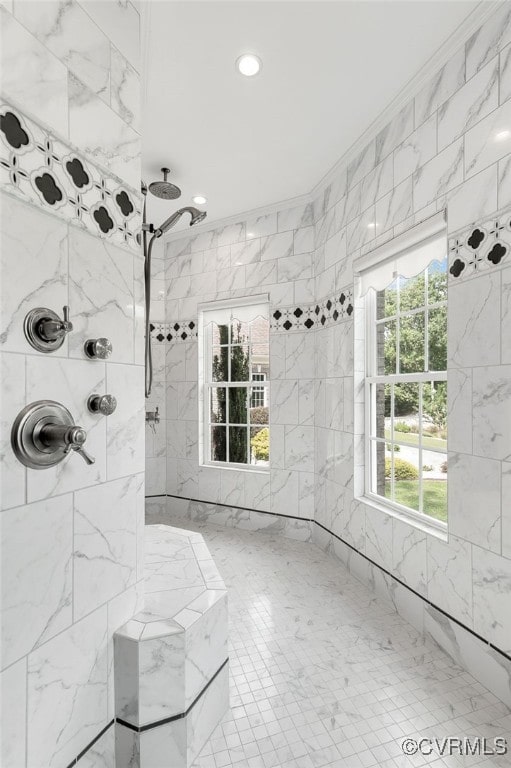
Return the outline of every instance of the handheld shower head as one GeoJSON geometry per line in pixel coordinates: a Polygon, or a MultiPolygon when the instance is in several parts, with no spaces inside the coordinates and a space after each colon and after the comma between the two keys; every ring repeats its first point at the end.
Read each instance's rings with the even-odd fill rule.
{"type": "Polygon", "coordinates": [[[204,220],[207,216],[207,212],[201,211],[194,207],[184,207],[173,214],[155,230],[155,235],[159,237],[172,228],[179,220],[183,214],[188,212],[191,216],[190,227],[204,220]]]}
{"type": "Polygon", "coordinates": [[[167,177],[170,172],[170,169],[165,167],[161,169],[164,177],[163,181],[152,182],[149,186],[149,191],[157,197],[161,199],[178,199],[181,195],[181,191],[179,187],[167,181],[167,177]]]}

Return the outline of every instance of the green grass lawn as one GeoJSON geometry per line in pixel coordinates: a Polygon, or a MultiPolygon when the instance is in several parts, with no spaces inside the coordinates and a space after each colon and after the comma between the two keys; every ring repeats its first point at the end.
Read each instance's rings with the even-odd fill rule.
{"type": "MultiPolygon", "coordinates": [[[[422,440],[422,445],[425,449],[429,448],[441,451],[447,451],[447,441],[443,439],[434,437],[424,434],[422,440]]],[[[418,446],[419,442],[419,435],[416,433],[404,433],[395,431],[395,440],[411,446],[418,446]]],[[[391,439],[391,434],[390,430],[385,430],[385,438],[390,441],[391,439]]]]}
{"type": "MultiPolygon", "coordinates": [[[[447,522],[447,482],[443,480],[423,480],[423,497],[424,513],[441,521],[447,522]]],[[[405,506],[418,510],[418,480],[402,480],[395,482],[395,501],[405,506]]],[[[386,481],[385,486],[385,496],[390,499],[390,481],[386,481]]]]}

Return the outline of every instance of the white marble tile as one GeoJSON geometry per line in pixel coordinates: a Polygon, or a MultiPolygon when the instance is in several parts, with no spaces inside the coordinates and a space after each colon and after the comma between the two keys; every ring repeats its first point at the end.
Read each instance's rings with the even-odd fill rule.
{"type": "Polygon", "coordinates": [[[437,197],[449,191],[463,181],[463,162],[464,152],[462,140],[458,140],[449,146],[413,173],[413,181],[414,207],[419,209],[434,201],[437,197]]]}
{"type": "Polygon", "coordinates": [[[106,606],[94,612],[30,654],[28,661],[27,713],[28,719],[27,765],[43,765],[49,768],[58,768],[69,763],[97,734],[107,723],[107,610],[106,606]]]}
{"type": "Polygon", "coordinates": [[[314,518],[315,488],[315,476],[313,472],[301,472],[299,474],[298,514],[301,518],[313,520],[314,518]]]}
{"type": "Polygon", "coordinates": [[[2,668],[7,666],[57,634],[72,623],[72,497],[70,494],[5,511],[2,516],[2,668]]]}
{"type": "Polygon", "coordinates": [[[231,268],[239,267],[243,265],[255,263],[261,261],[261,240],[258,238],[253,238],[246,241],[232,244],[230,250],[231,268]]]}
{"type": "Polygon", "coordinates": [[[449,366],[466,367],[497,364],[500,360],[500,273],[489,273],[476,278],[449,286],[448,316],[449,338],[449,346],[448,350],[449,366]]]}
{"type": "Polygon", "coordinates": [[[347,229],[347,253],[350,255],[367,243],[373,244],[376,232],[376,219],[375,206],[373,205],[365,211],[358,217],[349,223],[347,229]]]}
{"type": "Polygon", "coordinates": [[[140,67],[140,17],[133,5],[125,0],[116,0],[106,3],[101,0],[80,0],[80,3],[99,28],[105,33],[138,71],[140,67]]]}
{"type": "Polygon", "coordinates": [[[511,560],[511,463],[505,462],[502,465],[501,494],[502,492],[502,555],[511,560]]]}
{"type": "Polygon", "coordinates": [[[0,7],[1,58],[0,62],[2,93],[5,98],[12,99],[15,104],[64,137],[68,137],[68,98],[67,85],[68,71],[65,65],[52,55],[47,48],[2,7],[0,7]]]}
{"type": "Polygon", "coordinates": [[[273,234],[278,231],[277,222],[277,213],[273,213],[267,215],[251,218],[248,219],[246,223],[246,236],[247,240],[261,237],[273,234]]]}
{"type": "Polygon", "coordinates": [[[260,286],[264,286],[277,282],[277,260],[273,260],[254,264],[250,264],[245,267],[246,283],[247,288],[256,288],[260,286]]]}
{"type": "Polygon", "coordinates": [[[187,765],[192,764],[194,760],[213,731],[221,716],[229,707],[229,665],[227,664],[221,671],[193,708],[188,719],[187,730],[187,765]]]}
{"type": "Polygon", "coordinates": [[[139,643],[138,691],[139,701],[138,724],[143,725],[163,719],[184,712],[185,666],[184,662],[185,648],[185,633],[182,631],[171,635],[143,641],[139,643]]]}
{"type": "Polygon", "coordinates": [[[511,699],[511,671],[509,663],[506,659],[454,622],[431,606],[425,606],[424,619],[424,625],[425,633],[433,638],[452,658],[461,667],[469,671],[480,683],[491,691],[509,706],[511,699]]]}
{"type": "Polygon", "coordinates": [[[305,379],[313,379],[314,363],[313,347],[312,349],[313,340],[309,335],[301,333],[293,333],[285,336],[286,362],[286,375],[288,378],[305,379]]]}
{"type": "Polygon", "coordinates": [[[217,468],[199,466],[198,471],[198,480],[199,498],[204,501],[213,502],[217,502],[221,500],[221,477],[217,468]]]}
{"type": "Polygon", "coordinates": [[[271,498],[270,493],[270,473],[263,473],[252,472],[246,473],[245,480],[245,503],[248,508],[263,511],[269,511],[271,498]]]}
{"type": "Polygon", "coordinates": [[[115,741],[115,734],[114,725],[112,724],[107,731],[103,734],[77,763],[78,768],[116,768],[115,741]]]}
{"type": "Polygon", "coordinates": [[[431,79],[415,97],[415,120],[416,126],[420,125],[436,111],[438,107],[442,104],[465,83],[465,50],[462,46],[431,79]]]}
{"type": "Polygon", "coordinates": [[[431,159],[433,158],[437,151],[437,140],[436,136],[437,124],[437,117],[435,113],[423,123],[401,143],[396,148],[393,155],[394,184],[398,184],[431,159]]]}
{"type": "Polygon", "coordinates": [[[471,368],[463,369],[457,369],[453,368],[448,371],[448,385],[447,389],[448,403],[448,413],[449,449],[456,452],[470,452],[472,448],[472,372],[471,368]]]}
{"type": "Polygon", "coordinates": [[[426,534],[412,526],[395,518],[393,522],[393,535],[392,546],[393,566],[392,570],[395,575],[418,593],[427,596],[427,551],[426,534]]]}
{"type": "Polygon", "coordinates": [[[376,229],[377,233],[384,232],[408,218],[411,214],[413,209],[412,184],[412,177],[409,177],[381,199],[376,202],[375,213],[376,229]]]}
{"type": "Polygon", "coordinates": [[[27,663],[25,658],[8,668],[0,674],[1,708],[2,712],[2,728],[0,736],[0,760],[3,768],[19,768],[25,766],[26,746],[26,700],[27,678],[27,663]]]}
{"type": "MultiPolygon", "coordinates": [[[[24,204],[2,193],[2,227],[0,236],[1,314],[1,326],[0,341],[3,350],[28,353],[34,350],[26,341],[23,331],[23,321],[29,311],[38,306],[49,307],[61,315],[63,306],[68,301],[67,278],[67,225],[56,217],[41,212],[33,206],[24,204]]],[[[56,354],[66,354],[66,342],[56,354]]]]}
{"type": "Polygon", "coordinates": [[[501,467],[499,461],[458,453],[449,453],[448,511],[449,517],[449,529],[451,533],[500,554],[501,547],[501,467]]]}
{"type": "Polygon", "coordinates": [[[278,281],[282,282],[312,278],[312,258],[310,254],[306,253],[296,255],[278,260],[277,264],[278,268],[278,281]]]}
{"type": "Polygon", "coordinates": [[[502,104],[511,97],[511,45],[509,45],[501,51],[500,56],[500,103],[502,104]]]}
{"type": "Polygon", "coordinates": [[[392,528],[393,518],[387,514],[376,509],[366,505],[365,522],[366,539],[365,542],[365,554],[372,560],[379,565],[388,570],[392,570],[393,560],[393,535],[392,528]]]}
{"type": "Polygon", "coordinates": [[[313,251],[314,247],[314,227],[310,226],[297,229],[294,233],[293,249],[295,255],[302,253],[309,253],[313,251]]]}
{"type": "MultiPolygon", "coordinates": [[[[377,165],[362,181],[360,185],[360,208],[362,211],[372,205],[379,199],[391,190],[393,186],[393,160],[392,156],[387,156],[384,160],[377,165]]],[[[341,220],[337,223],[341,225],[341,220]]]]}
{"type": "Polygon", "coordinates": [[[17,460],[12,450],[10,439],[12,424],[15,417],[25,405],[25,356],[3,352],[0,356],[2,395],[0,402],[0,425],[1,429],[0,448],[0,509],[22,505],[25,501],[25,467],[17,460]]]}
{"type": "Polygon", "coordinates": [[[110,74],[111,80],[111,106],[124,121],[133,127],[135,131],[140,131],[141,88],[139,75],[136,71],[116,48],[111,46],[111,70],[110,74]]]}
{"type": "Polygon", "coordinates": [[[82,152],[92,160],[115,174],[126,182],[134,189],[138,189],[140,182],[140,138],[136,132],[98,97],[70,74],[69,81],[69,137],[72,143],[80,147],[82,152]]]}
{"type": "Polygon", "coordinates": [[[373,140],[364,148],[354,160],[349,163],[347,171],[347,176],[348,188],[352,188],[368,173],[373,169],[376,163],[375,160],[375,143],[373,140]]]}
{"type": "Polygon", "coordinates": [[[495,57],[449,99],[441,105],[438,111],[438,150],[440,151],[463,134],[492,111],[498,106],[498,58],[495,57]]]}
{"type": "Polygon", "coordinates": [[[313,207],[310,203],[283,210],[278,212],[277,216],[278,226],[278,232],[286,232],[290,230],[294,230],[312,225],[314,223],[313,218],[313,207]]]}
{"type": "Polygon", "coordinates": [[[511,561],[488,551],[477,546],[473,546],[473,593],[474,615],[474,629],[483,637],[508,654],[511,649],[511,613],[509,609],[511,590],[511,561]]]}
{"type": "Polygon", "coordinates": [[[428,599],[433,603],[471,628],[473,624],[472,613],[472,558],[471,545],[467,542],[450,535],[448,543],[434,537],[428,537],[427,550],[428,599]]]}
{"type": "Polygon", "coordinates": [[[109,359],[113,362],[133,362],[134,352],[134,307],[133,284],[133,256],[126,251],[76,228],[71,226],[69,240],[69,266],[70,274],[69,297],[73,330],[69,337],[69,355],[83,359],[84,355],[83,349],[85,341],[107,335],[114,348],[109,359]]]}
{"type": "Polygon", "coordinates": [[[74,605],[75,619],[83,616],[125,590],[136,581],[137,511],[137,489],[141,478],[133,476],[107,483],[75,493],[74,514],[74,605]]]}
{"type": "Polygon", "coordinates": [[[128,768],[139,768],[140,764],[140,748],[139,737],[137,733],[119,723],[115,723],[115,746],[116,760],[128,768]]]}
{"type": "Polygon", "coordinates": [[[146,456],[146,491],[148,495],[161,494],[166,492],[166,456],[156,457],[150,457],[146,456]]]}
{"type": "MultiPolygon", "coordinates": [[[[115,715],[114,647],[114,633],[134,616],[144,608],[144,581],[140,581],[130,587],[124,592],[118,595],[108,602],[108,719],[111,720],[115,715]]],[[[142,547],[144,538],[145,526],[143,521],[142,526],[142,547]]],[[[141,572],[143,575],[143,562],[141,572]]]]}
{"type": "Polygon", "coordinates": [[[414,128],[414,101],[412,100],[380,131],[376,137],[376,151],[375,156],[376,160],[376,164],[382,160],[400,144],[404,138],[408,137],[412,132],[414,128]]]}
{"type": "Polygon", "coordinates": [[[511,428],[511,365],[475,368],[473,372],[473,450],[476,455],[497,459],[511,460],[511,447],[509,443],[509,436],[511,428]]]}
{"type": "MultiPolygon", "coordinates": [[[[223,593],[223,597],[218,594],[216,600],[185,632],[186,656],[184,665],[185,683],[185,708],[188,708],[209,682],[228,656],[228,632],[227,593],[223,593]]],[[[190,609],[195,610],[196,601],[190,604],[190,609]]]]}
{"type": "Polygon", "coordinates": [[[300,425],[298,426],[286,426],[285,435],[285,459],[286,469],[300,470],[306,472],[314,472],[314,427],[300,425]]]}
{"type": "Polygon", "coordinates": [[[299,381],[292,379],[287,379],[283,380],[278,380],[273,383],[270,394],[271,400],[271,405],[272,425],[285,424],[298,424],[299,420],[298,412],[299,406],[298,391],[299,393],[299,381]]]}
{"type": "Polygon", "coordinates": [[[502,270],[501,277],[502,284],[501,303],[501,331],[502,335],[501,346],[501,363],[506,364],[511,363],[511,266],[502,270]]]}
{"type": "Polygon", "coordinates": [[[467,178],[474,175],[511,152],[511,101],[507,101],[500,107],[496,109],[472,128],[465,135],[465,177],[467,178]]]}
{"type": "Polygon", "coordinates": [[[448,231],[453,232],[467,225],[479,222],[497,210],[497,190],[498,186],[497,171],[496,163],[449,192],[447,196],[447,211],[448,231]]]}
{"type": "Polygon", "coordinates": [[[180,560],[175,562],[169,561],[157,563],[146,563],[145,567],[146,593],[166,590],[172,590],[187,587],[194,587],[199,586],[204,587],[204,581],[198,563],[194,558],[189,560],[180,560]]]}
{"type": "Polygon", "coordinates": [[[218,246],[221,247],[227,245],[231,245],[235,243],[239,243],[245,240],[245,222],[239,222],[227,225],[217,230],[216,229],[218,246]]]}
{"type": "Polygon", "coordinates": [[[472,36],[466,43],[466,77],[470,78],[492,59],[498,51],[511,42],[511,12],[507,4],[503,4],[472,36]]]}
{"type": "Polygon", "coordinates": [[[41,3],[33,0],[25,0],[16,6],[15,16],[35,37],[39,42],[44,44],[74,74],[86,85],[108,104],[110,99],[110,45],[109,41],[78,3],[69,3],[62,0],[52,0],[41,3]]]}
{"type": "Polygon", "coordinates": [[[276,469],[271,472],[271,511],[283,515],[297,516],[298,512],[299,486],[299,472],[286,470],[280,470],[276,469]]]}
{"type": "Polygon", "coordinates": [[[92,485],[106,480],[106,417],[91,414],[87,408],[87,398],[93,394],[105,394],[105,365],[101,362],[92,363],[87,360],[73,360],[40,355],[30,359],[26,374],[27,393],[26,398],[27,404],[42,399],[55,400],[63,405],[70,411],[76,425],[83,427],[87,433],[85,449],[95,460],[94,465],[87,465],[80,455],[74,452],[59,464],[44,470],[27,469],[27,498],[29,502],[92,485]]]}
{"type": "Polygon", "coordinates": [[[144,376],[144,367],[116,364],[107,364],[107,388],[117,399],[117,410],[107,418],[107,475],[109,480],[133,473],[142,472],[144,468],[145,449],[144,442],[144,402],[143,398],[144,376]]]}

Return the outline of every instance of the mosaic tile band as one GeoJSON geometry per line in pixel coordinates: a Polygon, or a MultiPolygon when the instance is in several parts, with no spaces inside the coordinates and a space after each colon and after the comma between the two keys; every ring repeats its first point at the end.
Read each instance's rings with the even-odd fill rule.
{"type": "Polygon", "coordinates": [[[26,201],[32,202],[113,243],[140,252],[140,203],[138,193],[124,184],[114,176],[105,174],[64,142],[8,104],[4,103],[0,106],[0,187],[26,201]]]}
{"type": "Polygon", "coordinates": [[[511,248],[511,209],[508,208],[495,214],[483,222],[477,224],[449,239],[449,270],[451,281],[466,278],[500,265],[508,261],[511,248]]]}

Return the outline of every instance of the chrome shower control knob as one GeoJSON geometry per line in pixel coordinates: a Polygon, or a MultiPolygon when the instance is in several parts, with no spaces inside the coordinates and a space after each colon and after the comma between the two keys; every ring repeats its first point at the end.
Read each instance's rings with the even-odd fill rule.
{"type": "Polygon", "coordinates": [[[115,410],[117,406],[117,401],[115,397],[109,394],[101,396],[93,393],[88,399],[87,406],[90,412],[95,413],[100,413],[104,415],[111,415],[115,410]]]}
{"type": "Polygon", "coordinates": [[[86,355],[92,359],[107,359],[111,354],[113,348],[111,342],[106,338],[102,337],[97,339],[90,339],[85,342],[84,349],[86,355]]]}

